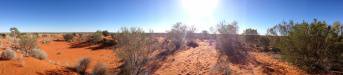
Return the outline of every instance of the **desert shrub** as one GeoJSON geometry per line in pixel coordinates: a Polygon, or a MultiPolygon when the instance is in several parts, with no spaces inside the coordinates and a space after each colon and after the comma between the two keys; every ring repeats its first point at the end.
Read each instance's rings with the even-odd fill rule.
{"type": "Polygon", "coordinates": [[[217,37],[216,44],[216,48],[220,54],[220,55],[224,55],[228,56],[231,62],[235,64],[245,64],[245,59],[246,61],[247,55],[248,55],[244,46],[241,42],[237,33],[238,29],[237,23],[235,22],[230,23],[232,24],[227,24],[221,23],[217,25],[217,30],[219,33],[217,37]]]}
{"type": "Polygon", "coordinates": [[[86,42],[90,40],[92,36],[89,34],[81,34],[79,35],[80,37],[76,39],[76,41],[81,42],[86,42]]]}
{"type": "Polygon", "coordinates": [[[291,63],[294,64],[310,73],[326,72],[331,71],[339,71],[343,72],[343,65],[342,56],[343,44],[341,32],[343,31],[342,29],[342,25],[338,23],[334,23],[333,25],[328,25],[326,22],[322,21],[318,21],[315,19],[314,21],[310,23],[306,22],[300,23],[295,23],[292,21],[288,23],[285,22],[274,27],[268,30],[269,32],[270,33],[274,35],[279,37],[276,47],[281,49],[281,52],[282,58],[291,63]]]}
{"type": "Polygon", "coordinates": [[[208,32],[209,31],[203,30],[201,34],[203,40],[205,40],[209,39],[210,35],[208,32]]]}
{"type": "Polygon", "coordinates": [[[179,23],[175,24],[172,28],[171,31],[168,32],[168,37],[167,37],[171,42],[172,43],[175,45],[175,49],[173,50],[177,50],[181,48],[186,43],[184,38],[186,35],[186,28],[188,28],[184,25],[181,24],[183,23],[179,23]]]}
{"type": "Polygon", "coordinates": [[[12,59],[16,57],[16,52],[10,49],[7,49],[1,53],[1,57],[0,58],[4,60],[8,60],[12,59]]]}
{"type": "Polygon", "coordinates": [[[1,39],[5,39],[6,38],[6,34],[2,33],[1,32],[0,37],[1,39]]]}
{"type": "Polygon", "coordinates": [[[90,41],[95,44],[103,40],[103,35],[102,31],[97,31],[91,35],[91,37],[90,41]]]}
{"type": "Polygon", "coordinates": [[[142,29],[138,28],[129,28],[131,29],[126,28],[122,28],[120,32],[116,33],[115,36],[117,40],[117,48],[118,46],[119,50],[114,49],[114,50],[116,54],[123,62],[123,64],[121,65],[119,74],[122,75],[133,75],[144,74],[145,71],[144,66],[147,65],[147,61],[150,59],[149,56],[151,53],[152,52],[150,48],[149,50],[150,41],[150,37],[149,39],[147,35],[142,29]]]}
{"type": "Polygon", "coordinates": [[[19,49],[24,52],[25,55],[29,55],[27,54],[33,49],[37,47],[37,43],[36,40],[37,42],[37,37],[35,37],[31,35],[27,34],[28,35],[24,35],[20,37],[19,44],[19,49]]]}
{"type": "Polygon", "coordinates": [[[46,52],[43,50],[36,48],[32,50],[30,54],[31,54],[31,56],[40,60],[44,60],[47,59],[48,56],[46,52]]]}
{"type": "Polygon", "coordinates": [[[261,36],[258,40],[258,45],[259,45],[264,48],[261,50],[265,52],[268,51],[269,51],[270,43],[270,38],[269,40],[268,36],[261,36]]]}
{"type": "Polygon", "coordinates": [[[51,42],[51,39],[49,38],[45,38],[40,42],[43,44],[47,44],[51,42]]]}
{"type": "Polygon", "coordinates": [[[199,44],[194,41],[189,41],[191,42],[187,42],[187,46],[193,48],[195,48],[199,46],[199,44]]]}
{"type": "Polygon", "coordinates": [[[74,36],[73,34],[64,34],[63,37],[65,41],[70,42],[73,40],[74,36]]]}
{"type": "Polygon", "coordinates": [[[116,44],[117,43],[113,40],[104,39],[102,43],[102,45],[107,46],[112,46],[116,44]]]}
{"type": "Polygon", "coordinates": [[[86,69],[88,68],[91,61],[90,58],[81,58],[77,64],[75,68],[76,68],[76,72],[77,72],[81,75],[86,75],[86,69]]]}
{"type": "Polygon", "coordinates": [[[108,73],[107,66],[103,63],[98,63],[94,66],[96,67],[93,69],[92,75],[108,75],[108,73]]]}
{"type": "Polygon", "coordinates": [[[173,25],[171,30],[167,33],[168,35],[167,34],[167,38],[173,45],[171,46],[174,46],[173,49],[169,49],[172,50],[178,50],[186,47],[187,45],[187,43],[196,43],[195,40],[195,35],[194,33],[196,29],[194,28],[196,27],[186,27],[188,26],[181,24],[183,23],[175,23],[177,24],[173,25]]]}
{"type": "Polygon", "coordinates": [[[252,45],[256,45],[258,43],[258,39],[259,35],[256,29],[252,29],[251,28],[244,30],[244,32],[242,34],[244,37],[245,42],[248,44],[252,45]]]}
{"type": "Polygon", "coordinates": [[[196,39],[196,35],[195,32],[196,28],[193,26],[189,27],[187,27],[186,32],[185,39],[187,40],[185,40],[187,44],[188,47],[193,47],[194,48],[199,46],[195,39],[196,39]]]}
{"type": "Polygon", "coordinates": [[[102,34],[105,36],[110,36],[111,35],[107,30],[103,30],[105,31],[102,31],[102,34]]]}

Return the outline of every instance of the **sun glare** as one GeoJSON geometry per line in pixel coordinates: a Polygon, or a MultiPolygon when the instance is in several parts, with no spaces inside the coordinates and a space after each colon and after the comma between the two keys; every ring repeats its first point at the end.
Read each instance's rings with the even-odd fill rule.
{"type": "Polygon", "coordinates": [[[181,0],[182,6],[190,16],[194,17],[198,17],[207,16],[211,15],[216,7],[218,6],[218,1],[220,0],[181,0]]]}
{"type": "Polygon", "coordinates": [[[214,16],[214,12],[218,6],[219,0],[181,0],[182,7],[185,12],[186,12],[187,16],[187,20],[183,21],[184,22],[187,24],[194,25],[196,25],[196,27],[201,28],[199,29],[209,27],[209,25],[216,23],[214,16]]]}

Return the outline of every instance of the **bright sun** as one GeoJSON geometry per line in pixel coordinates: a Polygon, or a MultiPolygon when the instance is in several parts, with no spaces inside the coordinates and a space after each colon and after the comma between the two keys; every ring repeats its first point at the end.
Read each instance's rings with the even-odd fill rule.
{"type": "Polygon", "coordinates": [[[197,28],[201,30],[205,29],[203,28],[208,28],[209,26],[217,23],[214,16],[214,12],[218,6],[219,0],[181,0],[182,7],[187,14],[187,17],[185,21],[182,21],[188,25],[196,25],[197,28]],[[202,28],[204,29],[201,29],[202,28]]]}
{"type": "Polygon", "coordinates": [[[200,17],[212,15],[212,14],[214,10],[218,5],[218,1],[220,0],[181,0],[182,6],[191,17],[200,17]]]}

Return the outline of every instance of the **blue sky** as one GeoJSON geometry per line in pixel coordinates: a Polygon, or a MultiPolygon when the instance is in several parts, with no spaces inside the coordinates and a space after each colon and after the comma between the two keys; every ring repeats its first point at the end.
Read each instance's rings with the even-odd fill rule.
{"type": "Polygon", "coordinates": [[[0,32],[7,32],[10,27],[16,27],[25,32],[92,32],[98,30],[103,30],[116,31],[122,27],[140,27],[147,30],[151,29],[157,32],[164,32],[169,29],[174,24],[178,22],[182,22],[186,24],[195,26],[199,32],[202,30],[208,30],[210,26],[214,26],[218,23],[224,21],[226,22],[237,21],[241,31],[247,28],[252,28],[257,29],[259,33],[264,34],[268,28],[283,21],[293,20],[298,21],[307,20],[311,20],[314,18],[327,21],[329,23],[336,21],[343,21],[343,0],[218,0],[214,8],[205,9],[206,6],[210,7],[211,3],[207,4],[200,4],[201,7],[196,7],[186,8],[198,1],[192,0],[194,2],[183,4],[182,0],[0,0],[0,32]],[[199,10],[191,10],[194,8],[204,8],[199,10]]]}

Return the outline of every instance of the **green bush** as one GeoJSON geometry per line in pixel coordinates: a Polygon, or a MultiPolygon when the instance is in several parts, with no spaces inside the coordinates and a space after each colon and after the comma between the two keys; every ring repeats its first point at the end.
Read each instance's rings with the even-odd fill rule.
{"type": "Polygon", "coordinates": [[[81,75],[86,75],[86,69],[88,68],[91,61],[89,58],[81,58],[75,68],[76,68],[76,71],[81,75]]]}
{"type": "Polygon", "coordinates": [[[48,56],[46,52],[40,49],[36,48],[32,50],[30,54],[31,54],[31,56],[40,60],[44,60],[47,59],[48,56]]]}
{"type": "Polygon", "coordinates": [[[0,58],[4,60],[8,60],[12,59],[16,57],[16,52],[12,50],[8,49],[6,49],[6,50],[2,52],[0,58]]]}
{"type": "Polygon", "coordinates": [[[150,37],[149,39],[147,35],[142,29],[138,28],[129,28],[131,29],[126,28],[122,28],[120,32],[116,33],[115,36],[117,40],[117,45],[118,49],[114,49],[115,52],[118,58],[120,58],[123,62],[122,67],[121,65],[119,74],[122,75],[133,75],[144,74],[145,71],[144,66],[147,65],[147,61],[149,60],[149,56],[151,53],[152,52],[150,48],[149,50],[150,42],[150,37]]]}
{"type": "Polygon", "coordinates": [[[342,26],[341,24],[337,22],[332,25],[328,25],[326,22],[322,21],[318,21],[315,19],[314,21],[310,23],[306,22],[300,23],[295,23],[292,21],[288,23],[285,22],[274,27],[268,30],[271,34],[275,36],[279,36],[278,41],[276,47],[281,49],[282,58],[283,58],[289,62],[294,64],[307,71],[310,73],[326,72],[334,70],[334,71],[338,71],[343,72],[342,52],[343,48],[342,33],[342,26]]]}
{"type": "Polygon", "coordinates": [[[64,34],[63,36],[64,40],[68,42],[72,42],[73,41],[74,35],[72,34],[64,34]]]}

